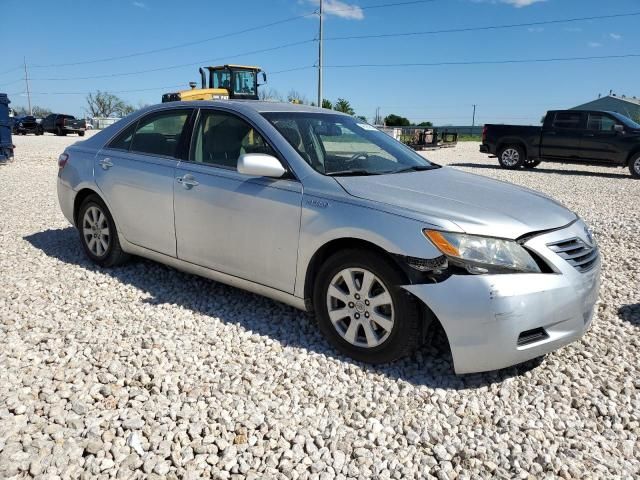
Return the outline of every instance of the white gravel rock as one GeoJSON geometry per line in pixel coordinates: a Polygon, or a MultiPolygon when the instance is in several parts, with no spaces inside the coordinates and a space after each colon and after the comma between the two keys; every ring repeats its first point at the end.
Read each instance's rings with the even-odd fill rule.
{"type": "Polygon", "coordinates": [[[502,371],[455,377],[446,345],[440,338],[411,357],[388,366],[370,367],[339,356],[324,342],[309,316],[278,303],[140,259],[111,270],[100,269],[84,258],[77,234],[60,214],[55,191],[56,157],[75,137],[16,137],[16,160],[0,169],[0,478],[248,478],[336,479],[359,478],[634,478],[640,471],[639,451],[640,421],[640,184],[621,169],[543,164],[533,171],[502,171],[472,143],[425,154],[438,163],[526,186],[549,194],[580,214],[593,228],[603,255],[603,285],[593,327],[581,340],[536,362],[502,371]]]}

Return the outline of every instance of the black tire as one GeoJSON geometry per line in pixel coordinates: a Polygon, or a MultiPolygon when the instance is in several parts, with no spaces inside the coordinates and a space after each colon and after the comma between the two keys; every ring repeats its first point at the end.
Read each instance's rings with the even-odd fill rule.
{"type": "MultiPolygon", "coordinates": [[[[419,346],[422,340],[421,329],[421,310],[415,298],[399,287],[407,281],[392,262],[379,254],[364,250],[345,250],[330,257],[321,268],[316,278],[314,289],[314,307],[319,327],[322,333],[337,350],[357,360],[373,364],[387,363],[408,355],[419,346]],[[331,320],[329,315],[328,296],[332,280],[347,268],[365,269],[382,282],[372,284],[387,289],[392,302],[392,326],[383,341],[384,335],[380,336],[381,343],[373,347],[355,345],[346,340],[331,320]]],[[[364,307],[363,302],[359,301],[360,305],[367,309],[365,314],[369,319],[369,308],[373,319],[375,306],[364,307]]],[[[356,326],[359,337],[365,339],[365,332],[363,327],[356,326]]],[[[368,321],[368,325],[376,329],[382,329],[376,322],[368,321]]],[[[348,320],[355,322],[351,316],[335,322],[339,324],[348,320]]],[[[347,308],[346,302],[343,307],[340,306],[336,309],[347,308]]],[[[363,316],[361,322],[367,322],[363,316]]],[[[352,312],[356,311],[353,307],[352,312]]]]}
{"type": "Polygon", "coordinates": [[[633,178],[638,179],[640,179],[640,153],[638,153],[631,158],[629,162],[629,169],[631,174],[633,178]]]}
{"type": "Polygon", "coordinates": [[[527,169],[531,169],[535,168],[540,165],[541,161],[540,160],[532,159],[528,159],[524,161],[523,167],[527,169]]]}
{"type": "Polygon", "coordinates": [[[56,135],[59,136],[66,136],[67,134],[61,127],[57,127],[56,130],[56,135]]]}
{"type": "MultiPolygon", "coordinates": [[[[121,249],[114,220],[104,202],[96,195],[89,195],[83,202],[78,212],[77,219],[77,226],[79,233],[81,242],[87,256],[94,262],[103,267],[113,267],[124,263],[131,257],[121,249]],[[102,253],[93,251],[90,245],[90,235],[85,235],[85,227],[91,228],[91,225],[86,222],[85,215],[91,208],[96,209],[104,215],[109,232],[106,249],[102,253]]],[[[94,237],[94,242],[97,241],[94,237]]]]}
{"type": "Polygon", "coordinates": [[[498,159],[500,164],[502,168],[509,169],[518,169],[522,167],[525,163],[526,157],[524,150],[521,146],[517,145],[506,145],[499,149],[498,155],[498,159]]]}
{"type": "Polygon", "coordinates": [[[82,137],[85,136],[85,132],[83,131],[78,131],[78,136],[82,137]]]}

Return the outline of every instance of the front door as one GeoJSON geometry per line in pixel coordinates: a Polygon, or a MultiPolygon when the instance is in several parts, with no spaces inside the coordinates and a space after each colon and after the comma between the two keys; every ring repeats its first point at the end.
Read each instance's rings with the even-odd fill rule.
{"type": "Polygon", "coordinates": [[[620,135],[615,129],[616,124],[620,124],[611,116],[605,113],[591,112],[588,115],[587,129],[584,133],[583,144],[583,157],[586,159],[608,163],[613,163],[622,161],[624,156],[619,151],[618,147],[621,143],[620,135]]]}
{"type": "Polygon", "coordinates": [[[563,160],[580,158],[581,154],[583,136],[585,132],[586,124],[586,113],[579,111],[570,111],[568,112],[557,112],[550,128],[546,125],[543,129],[541,143],[541,156],[547,159],[559,159],[563,160]]]}
{"type": "Polygon", "coordinates": [[[186,122],[192,109],[172,109],[150,114],[127,128],[96,156],[96,162],[94,168],[96,182],[111,211],[118,229],[129,242],[170,256],[176,256],[176,248],[173,203],[173,194],[175,171],[178,161],[176,156],[186,122]]]}
{"type": "Polygon", "coordinates": [[[199,265],[287,292],[294,293],[301,209],[302,185],[293,178],[276,179],[261,177],[250,177],[237,172],[237,160],[242,153],[266,153],[275,155],[274,151],[257,131],[244,120],[230,113],[213,110],[202,110],[194,132],[189,161],[181,162],[176,169],[174,189],[175,220],[178,258],[199,265]]]}

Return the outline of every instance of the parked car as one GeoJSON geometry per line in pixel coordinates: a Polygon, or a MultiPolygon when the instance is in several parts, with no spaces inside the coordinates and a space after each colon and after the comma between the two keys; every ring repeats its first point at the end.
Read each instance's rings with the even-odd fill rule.
{"type": "Polygon", "coordinates": [[[574,213],[540,193],[434,164],[370,125],[345,114],[299,105],[252,101],[207,101],[164,104],[140,110],[79,144],[68,147],[59,157],[58,196],[63,215],[77,228],[86,256],[104,268],[120,264],[133,254],[276,299],[303,310],[315,311],[320,330],[340,352],[370,363],[388,362],[408,354],[430,336],[438,322],[445,330],[458,374],[497,369],[538,357],[580,338],[590,325],[599,288],[600,260],[597,246],[585,223],[574,213]]]}
{"type": "Polygon", "coordinates": [[[46,133],[53,133],[59,136],[63,136],[72,133],[78,134],[80,136],[85,136],[86,124],[85,119],[77,119],[71,115],[53,113],[44,118],[42,122],[42,127],[46,133]]]}
{"type": "Polygon", "coordinates": [[[36,135],[42,135],[44,132],[41,124],[39,124],[34,116],[27,115],[27,116],[18,117],[14,117],[13,122],[13,134],[25,135],[29,133],[32,133],[36,135]]]}
{"type": "Polygon", "coordinates": [[[503,168],[514,169],[522,167],[535,168],[542,161],[597,164],[620,167],[628,167],[633,178],[640,178],[640,125],[632,120],[615,112],[593,111],[562,110],[548,112],[542,127],[488,124],[484,126],[481,152],[497,156],[500,164],[503,168]]]}

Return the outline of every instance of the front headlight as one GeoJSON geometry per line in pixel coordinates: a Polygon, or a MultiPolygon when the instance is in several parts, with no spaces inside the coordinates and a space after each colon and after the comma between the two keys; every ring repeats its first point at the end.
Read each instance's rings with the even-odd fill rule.
{"type": "Polygon", "coordinates": [[[515,241],[456,233],[424,229],[423,233],[436,247],[454,263],[464,267],[471,273],[478,274],[509,272],[541,273],[540,268],[531,255],[515,241]]]}

